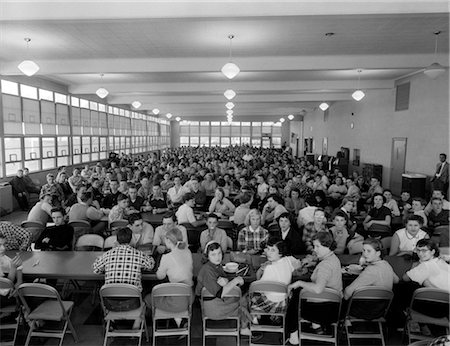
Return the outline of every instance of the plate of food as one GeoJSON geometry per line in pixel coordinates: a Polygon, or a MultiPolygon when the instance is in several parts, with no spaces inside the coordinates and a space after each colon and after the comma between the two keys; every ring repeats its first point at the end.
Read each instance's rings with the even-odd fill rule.
{"type": "Polygon", "coordinates": [[[234,262],[227,262],[223,267],[224,271],[228,273],[236,273],[238,271],[239,265],[238,263],[234,262]]]}
{"type": "Polygon", "coordinates": [[[357,264],[351,264],[345,267],[344,268],[345,272],[352,275],[358,275],[362,272],[364,268],[361,265],[357,264]]]}

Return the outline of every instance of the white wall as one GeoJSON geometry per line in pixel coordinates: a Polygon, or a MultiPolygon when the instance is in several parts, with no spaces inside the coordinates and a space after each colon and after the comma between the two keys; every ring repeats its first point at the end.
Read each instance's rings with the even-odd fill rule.
{"type": "Polygon", "coordinates": [[[407,147],[405,171],[433,175],[439,153],[444,152],[449,154],[449,77],[448,72],[433,81],[421,73],[409,78],[411,85],[409,110],[395,112],[395,88],[388,90],[367,91],[364,99],[359,102],[353,101],[337,102],[330,105],[328,121],[324,122],[324,113],[318,109],[312,113],[308,113],[304,118],[304,137],[313,137],[315,142],[315,148],[314,152],[318,154],[322,152],[322,137],[328,137],[328,155],[335,155],[341,146],[350,148],[350,160],[353,160],[353,148],[361,149],[361,163],[383,164],[383,183],[385,187],[389,186],[392,138],[397,137],[407,137],[407,147]],[[354,123],[354,128],[349,127],[354,123]]]}

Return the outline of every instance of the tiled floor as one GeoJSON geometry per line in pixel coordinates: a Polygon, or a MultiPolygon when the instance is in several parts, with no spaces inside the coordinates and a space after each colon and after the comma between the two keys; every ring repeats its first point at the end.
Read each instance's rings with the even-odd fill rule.
{"type": "MultiPolygon", "coordinates": [[[[69,298],[75,301],[75,307],[71,317],[79,337],[79,342],[76,344],[70,334],[66,335],[64,341],[64,345],[90,346],[103,344],[103,328],[101,311],[99,305],[98,298],[95,304],[92,304],[92,296],[86,293],[72,294],[69,298]]],[[[191,331],[191,345],[202,345],[201,314],[199,304],[194,302],[193,321],[191,331]]],[[[227,337],[209,338],[207,345],[226,346],[236,345],[235,339],[227,337]]],[[[19,224],[26,219],[27,212],[18,211],[3,217],[0,220],[5,221],[10,221],[19,224]]],[[[386,345],[401,345],[402,336],[400,332],[394,331],[388,331],[386,345]]],[[[186,339],[178,340],[175,338],[161,338],[157,341],[157,345],[186,345],[186,339]]],[[[57,345],[58,343],[56,339],[32,338],[32,345],[57,345]]],[[[136,345],[136,339],[122,338],[109,343],[111,345],[136,345]]],[[[27,329],[22,324],[16,344],[17,345],[23,345],[25,341],[27,329]]],[[[352,343],[352,345],[380,345],[379,341],[363,339],[352,343]]],[[[248,345],[248,337],[241,337],[241,345],[245,346],[248,345]]],[[[151,345],[151,337],[149,343],[143,338],[143,345],[151,345]]],[[[346,345],[345,336],[338,344],[346,345]]],[[[321,344],[316,342],[309,342],[305,345],[316,345],[321,344]]],[[[150,329],[152,325],[149,323],[150,329]]]]}

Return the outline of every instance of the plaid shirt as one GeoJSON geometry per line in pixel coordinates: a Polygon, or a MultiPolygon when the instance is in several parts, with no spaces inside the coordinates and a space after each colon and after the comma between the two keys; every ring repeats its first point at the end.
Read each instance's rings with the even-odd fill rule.
{"type": "Polygon", "coordinates": [[[0,234],[2,234],[6,240],[5,247],[6,251],[12,250],[16,250],[27,251],[31,244],[31,232],[21,227],[16,225],[9,222],[0,222],[0,234]]]}
{"type": "Polygon", "coordinates": [[[238,235],[238,242],[237,246],[238,250],[249,250],[254,249],[258,251],[262,250],[262,243],[267,241],[269,235],[268,231],[260,226],[256,230],[250,229],[250,226],[247,226],[240,231],[238,235]]]}
{"type": "Polygon", "coordinates": [[[135,285],[142,291],[141,274],[141,270],[144,269],[150,270],[154,268],[155,262],[153,258],[145,255],[140,251],[133,248],[127,244],[122,244],[110,250],[94,261],[93,266],[93,271],[97,274],[105,273],[105,284],[116,283],[125,283],[135,285]]]}

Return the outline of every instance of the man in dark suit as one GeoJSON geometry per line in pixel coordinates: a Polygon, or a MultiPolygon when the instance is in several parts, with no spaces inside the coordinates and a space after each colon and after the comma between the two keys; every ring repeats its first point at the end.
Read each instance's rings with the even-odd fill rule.
{"type": "Polygon", "coordinates": [[[444,193],[447,197],[448,199],[449,181],[449,164],[446,160],[447,157],[445,153],[442,153],[439,155],[440,161],[436,166],[436,172],[434,176],[431,181],[433,182],[433,189],[435,190],[439,190],[444,191],[444,193]]]}

